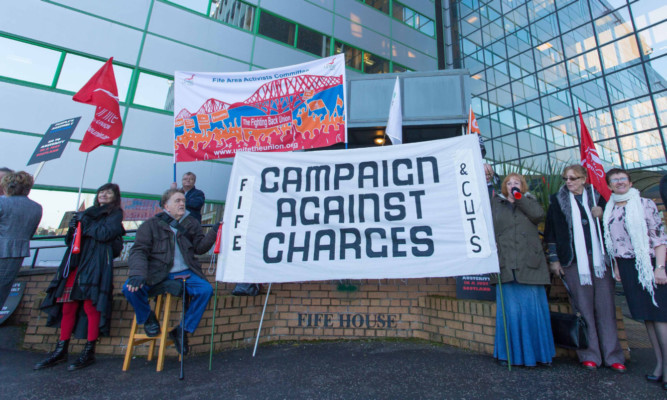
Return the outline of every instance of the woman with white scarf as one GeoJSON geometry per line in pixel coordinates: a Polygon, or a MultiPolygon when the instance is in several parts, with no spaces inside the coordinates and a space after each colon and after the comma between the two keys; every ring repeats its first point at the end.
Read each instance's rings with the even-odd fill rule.
{"type": "Polygon", "coordinates": [[[629,309],[633,319],[644,321],[657,361],[656,366],[652,373],[645,378],[649,381],[662,383],[663,389],[667,390],[667,288],[667,275],[665,271],[665,265],[667,238],[661,217],[654,202],[640,197],[638,190],[632,188],[632,182],[627,171],[620,169],[610,169],[606,176],[607,182],[613,193],[605,208],[603,219],[605,230],[605,243],[609,253],[613,255],[616,261],[614,268],[615,278],[622,282],[629,309]]]}
{"type": "Polygon", "coordinates": [[[611,272],[605,264],[602,249],[602,241],[598,234],[596,219],[602,217],[605,200],[590,186],[586,188],[587,170],[580,165],[571,165],[564,169],[562,176],[565,183],[556,194],[551,196],[545,228],[545,240],[548,245],[548,258],[550,270],[561,277],[569,286],[572,296],[571,301],[581,313],[587,324],[588,330],[589,348],[577,350],[578,358],[584,368],[594,370],[603,365],[617,372],[626,372],[624,355],[618,338],[614,297],[614,283],[611,272]]]}

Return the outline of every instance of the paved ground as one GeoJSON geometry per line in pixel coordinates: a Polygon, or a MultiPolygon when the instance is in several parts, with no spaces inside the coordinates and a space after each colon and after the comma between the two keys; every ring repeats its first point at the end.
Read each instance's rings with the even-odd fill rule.
{"type": "Polygon", "coordinates": [[[237,399],[590,399],[661,399],[667,394],[659,385],[647,383],[643,377],[653,366],[652,350],[645,348],[634,349],[627,374],[619,374],[603,368],[593,372],[584,370],[571,360],[556,359],[552,367],[513,368],[511,372],[495,363],[491,357],[447,346],[415,341],[365,341],[286,344],[260,346],[256,357],[252,359],[252,348],[215,353],[211,372],[208,356],[186,357],[185,381],[178,381],[179,363],[174,357],[166,360],[164,372],[156,373],[153,365],[140,358],[133,361],[129,372],[121,372],[122,361],[121,357],[99,356],[96,365],[76,372],[68,372],[65,365],[34,372],[31,367],[43,358],[44,354],[18,350],[14,346],[21,341],[20,327],[2,326],[0,332],[0,399],[210,399],[214,398],[237,399]]]}

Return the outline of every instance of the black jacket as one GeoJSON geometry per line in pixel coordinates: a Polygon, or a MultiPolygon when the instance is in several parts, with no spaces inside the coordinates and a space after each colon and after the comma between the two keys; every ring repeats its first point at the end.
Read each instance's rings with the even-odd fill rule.
{"type": "Polygon", "coordinates": [[[201,210],[205,202],[205,197],[204,192],[200,190],[193,186],[194,187],[185,194],[186,200],[186,208],[190,213],[190,215],[196,219],[200,224],[202,219],[201,210]]]}
{"type": "MultiPolygon", "coordinates": [[[[62,296],[67,280],[63,275],[69,258],[69,269],[72,274],[76,268],[76,279],[70,298],[74,300],[92,300],[97,310],[101,312],[100,331],[101,335],[108,335],[112,302],[113,282],[113,263],[112,246],[115,239],[125,234],[122,224],[123,214],[122,210],[118,208],[110,210],[108,206],[93,206],[78,215],[82,228],[81,253],[70,255],[71,247],[68,248],[55,276],[46,291],[46,296],[40,308],[48,314],[47,326],[57,326],[62,316],[61,309],[62,303],[57,303],[57,298],[62,296]]],[[[85,338],[87,331],[87,317],[80,306],[74,334],[78,338],[85,338]]],[[[66,243],[70,245],[73,238],[74,229],[70,229],[67,234],[66,243]]]]}
{"type": "MultiPolygon", "coordinates": [[[[130,251],[129,262],[129,276],[140,276],[146,279],[146,283],[152,286],[166,279],[173,265],[175,249],[174,244],[174,234],[170,226],[161,217],[166,213],[162,212],[147,220],[138,228],[133,247],[130,251]]],[[[202,278],[206,279],[196,258],[195,254],[204,254],[212,247],[216,239],[216,230],[212,229],[204,236],[200,223],[189,214],[181,222],[176,238],[182,255],[190,270],[202,278]]]]}
{"type": "MultiPolygon", "coordinates": [[[[548,244],[556,244],[556,253],[559,261],[562,267],[567,267],[571,265],[575,259],[574,254],[572,222],[569,191],[564,184],[558,192],[550,197],[550,204],[547,212],[547,216],[545,228],[545,242],[548,244]]],[[[593,208],[593,194],[596,200],[595,204],[604,209],[607,201],[591,186],[586,187],[589,208],[593,208]]]]}

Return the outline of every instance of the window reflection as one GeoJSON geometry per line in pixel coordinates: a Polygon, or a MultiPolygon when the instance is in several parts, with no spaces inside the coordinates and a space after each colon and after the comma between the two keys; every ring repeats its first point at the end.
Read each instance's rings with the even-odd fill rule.
{"type": "Polygon", "coordinates": [[[580,108],[584,112],[602,107],[608,105],[607,96],[602,78],[598,78],[584,83],[580,85],[573,87],[571,91],[574,101],[574,109],[580,108]]]}
{"type": "Polygon", "coordinates": [[[203,14],[206,14],[208,6],[209,0],[166,0],[172,3],[177,4],[184,7],[203,14]]]}
{"type": "Polygon", "coordinates": [[[637,30],[667,19],[667,3],[658,1],[643,0],[631,4],[631,8],[637,30]]]}
{"type": "Polygon", "coordinates": [[[364,72],[369,74],[378,73],[389,73],[389,61],[384,59],[380,57],[367,52],[364,52],[364,72]]]}
{"type": "Polygon", "coordinates": [[[259,33],[265,36],[293,46],[295,37],[296,25],[290,22],[266,12],[261,12],[260,17],[258,32],[259,33]]]}
{"type": "Polygon", "coordinates": [[[343,43],[336,41],[334,48],[334,54],[345,53],[345,62],[346,66],[354,68],[361,71],[362,69],[362,51],[352,46],[347,45],[343,43]]]}
{"type": "Polygon", "coordinates": [[[605,108],[591,113],[583,114],[584,121],[589,130],[591,136],[594,141],[611,138],[615,137],[613,125],[612,115],[608,108],[605,108]]]}
{"type": "Polygon", "coordinates": [[[565,57],[570,58],[586,51],[593,49],[596,45],[594,33],[592,24],[589,23],[583,26],[563,35],[563,41],[565,49],[565,57]]]}
{"type": "MultiPolygon", "coordinates": [[[[87,82],[102,66],[104,62],[72,54],[67,54],[59,76],[56,88],[74,92],[78,92],[87,82]]],[[[132,72],[131,69],[117,65],[113,65],[114,74],[116,81],[120,101],[125,101],[127,96],[127,92],[132,72]]]]}
{"type": "Polygon", "coordinates": [[[35,83],[50,86],[52,85],[55,73],[61,56],[61,52],[48,49],[22,42],[0,37],[0,75],[6,77],[35,83]]]}
{"type": "Polygon", "coordinates": [[[297,43],[296,47],[300,49],[321,57],[326,57],[329,53],[330,38],[317,32],[303,26],[299,26],[297,43]]]}
{"type": "Polygon", "coordinates": [[[620,141],[623,159],[626,168],[639,168],[661,163],[665,163],[665,157],[660,136],[657,130],[620,138],[620,141]]]}
{"type": "Polygon", "coordinates": [[[595,21],[595,27],[598,34],[598,38],[600,45],[607,43],[618,38],[620,38],[632,33],[632,25],[630,22],[630,16],[628,13],[627,7],[623,7],[623,8],[607,14],[595,21]]]}
{"type": "Polygon", "coordinates": [[[593,51],[580,55],[567,61],[567,67],[571,84],[575,84],[583,80],[587,80],[593,78],[601,73],[601,66],[597,50],[593,50],[593,51]]]}
{"type": "Polygon", "coordinates": [[[134,98],[134,104],[145,106],[158,109],[167,109],[167,98],[173,83],[173,80],[142,72],[140,73],[134,98]]]}
{"type": "Polygon", "coordinates": [[[667,93],[664,92],[653,97],[655,102],[656,109],[656,113],[658,117],[660,125],[667,125],[667,93]]]}
{"type": "Polygon", "coordinates": [[[552,151],[572,146],[577,144],[576,135],[576,129],[573,118],[567,118],[548,124],[545,126],[548,149],[552,151]]]}
{"type": "Polygon", "coordinates": [[[211,6],[210,17],[231,25],[241,28],[248,31],[252,31],[254,22],[255,12],[255,7],[237,0],[212,0],[211,6]]]}
{"type": "Polygon", "coordinates": [[[622,165],[620,160],[620,156],[617,141],[614,139],[594,143],[599,157],[605,170],[622,165]]]}
{"type": "Polygon", "coordinates": [[[642,53],[645,56],[649,56],[653,58],[658,57],[666,53],[667,53],[667,21],[661,24],[639,32],[639,37],[642,53]]]}
{"type": "Polygon", "coordinates": [[[606,79],[607,83],[607,89],[612,103],[615,103],[648,94],[648,87],[644,78],[644,72],[642,66],[639,65],[608,75],[606,79]]]}
{"type": "Polygon", "coordinates": [[[623,135],[638,132],[643,130],[655,128],[657,125],[650,98],[646,97],[641,99],[623,103],[613,107],[613,113],[619,135],[623,135]]]}
{"type": "Polygon", "coordinates": [[[561,31],[566,32],[575,28],[590,20],[588,4],[588,0],[578,0],[564,8],[560,5],[561,9],[558,11],[558,15],[561,31]]]}

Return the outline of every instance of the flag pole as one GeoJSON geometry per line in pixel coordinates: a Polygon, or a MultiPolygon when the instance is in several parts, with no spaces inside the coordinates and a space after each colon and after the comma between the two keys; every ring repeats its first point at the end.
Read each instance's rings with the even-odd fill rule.
{"type": "Polygon", "coordinates": [[[88,160],[89,152],[86,152],[86,156],[84,164],[84,166],[81,177],[81,181],[78,190],[77,200],[75,208],[75,212],[78,211],[79,205],[80,205],[80,201],[82,189],[83,184],[88,160]]]}
{"type": "Polygon", "coordinates": [[[252,356],[254,357],[255,356],[262,327],[264,317],[266,308],[268,303],[268,299],[270,294],[272,283],[269,283],[269,287],[268,287],[266,295],[263,309],[258,329],[256,339],[252,356]]]}
{"type": "Polygon", "coordinates": [[[36,183],[37,178],[39,175],[45,163],[45,161],[42,161],[39,165],[36,171],[33,175],[33,185],[35,181],[36,183]]]}

